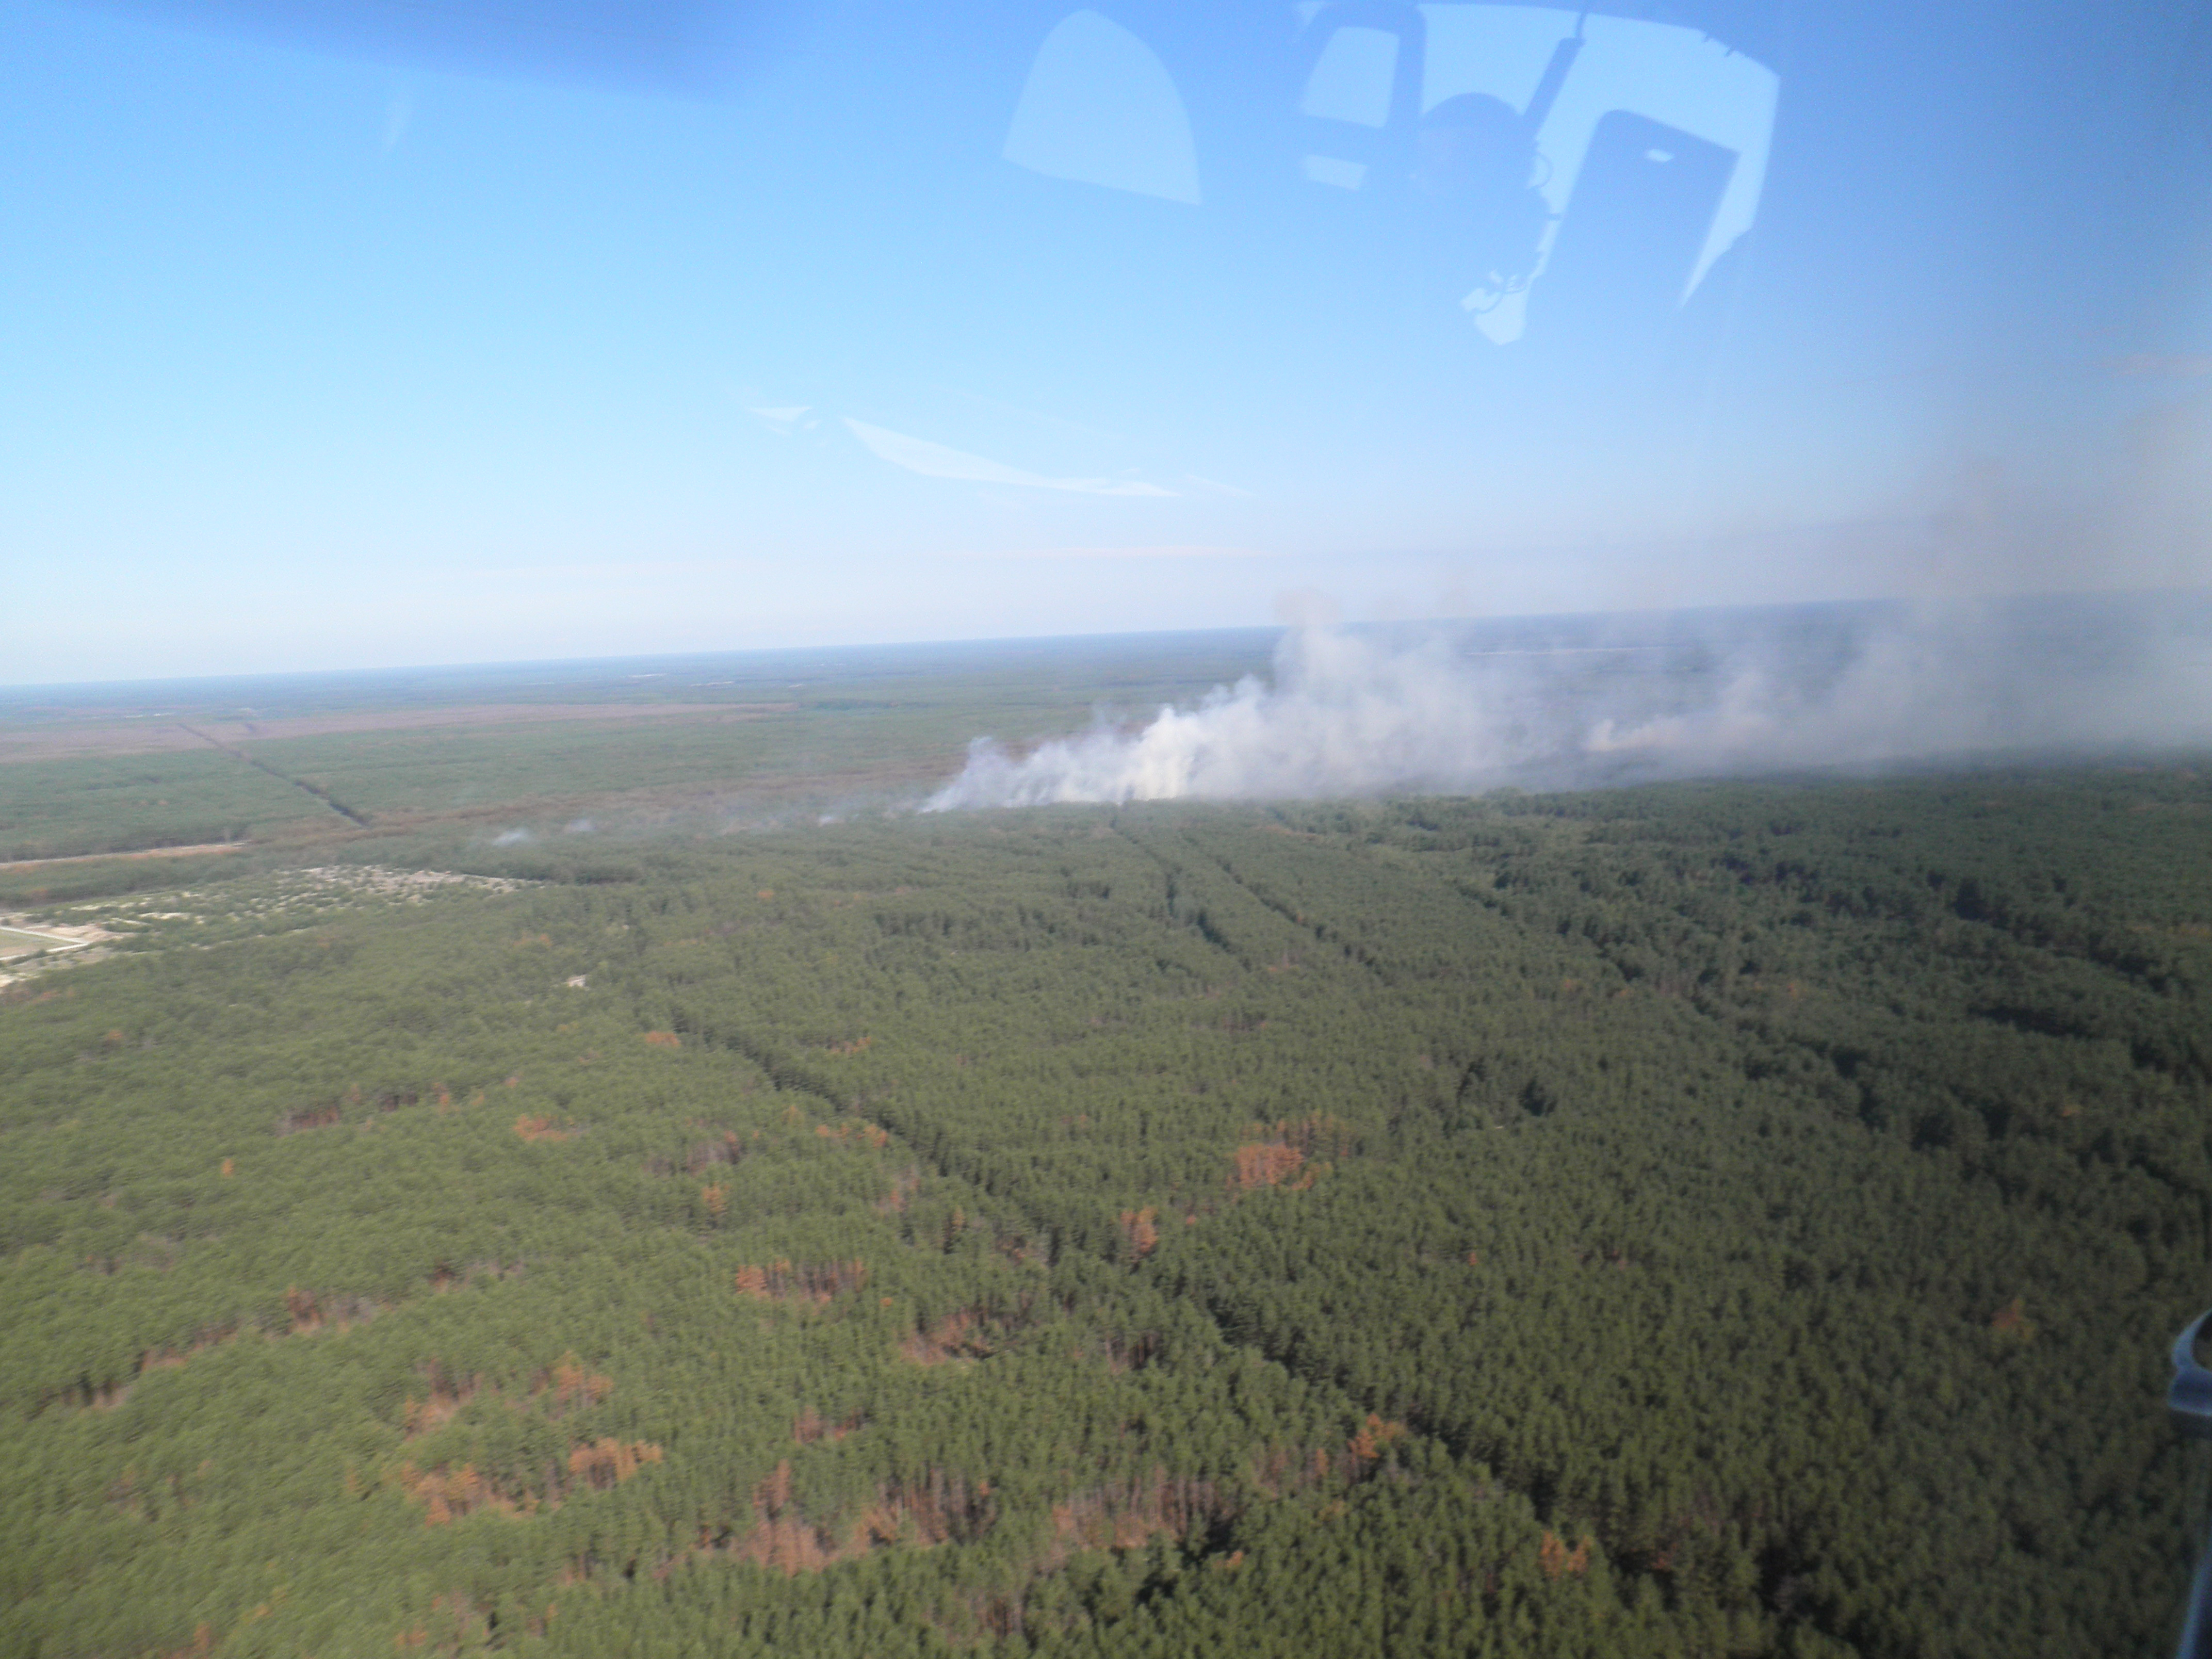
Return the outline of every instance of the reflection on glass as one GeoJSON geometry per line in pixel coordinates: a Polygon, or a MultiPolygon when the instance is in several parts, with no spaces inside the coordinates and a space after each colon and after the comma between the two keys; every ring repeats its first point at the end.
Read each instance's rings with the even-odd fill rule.
{"type": "Polygon", "coordinates": [[[1538,310],[1571,330],[1656,335],[1704,270],[1711,227],[1738,161],[1737,152],[1638,114],[1615,109],[1601,117],[1581,161],[1571,203],[1547,265],[1538,310]]]}
{"type": "Polygon", "coordinates": [[[1368,170],[1366,164],[1331,156],[1308,155],[1302,159],[1302,170],[1304,177],[1311,181],[1347,190],[1358,190],[1364,181],[1368,170]]]}
{"type": "Polygon", "coordinates": [[[1486,312],[1524,290],[1540,258],[1552,226],[1546,203],[1532,182],[1539,166],[1528,112],[1516,110],[1495,97],[1468,92],[1446,99],[1425,113],[1417,138],[1413,184],[1431,237],[1430,263],[1443,272],[1449,295],[1455,297],[1473,282],[1473,293],[1461,301],[1470,311],[1486,312]]]}
{"type": "Polygon", "coordinates": [[[1423,58],[1423,20],[1418,9],[1400,0],[1337,0],[1304,13],[1294,64],[1297,115],[1302,118],[1304,176],[1315,181],[1356,190],[1372,184],[1387,194],[1403,183],[1409,168],[1407,142],[1418,110],[1413,96],[1423,58]]]}
{"type": "MultiPolygon", "coordinates": [[[[1483,95],[1513,108],[1533,109],[1562,39],[1583,40],[1533,136],[1539,159],[1533,180],[1552,220],[1530,279],[1542,277],[1554,238],[1578,215],[1585,219],[1584,240],[1598,236],[1593,221],[1610,216],[1610,256],[1646,266],[1667,261],[1686,226],[1695,222],[1694,252],[1679,272],[1674,303],[1686,300],[1716,261],[1753,223],[1763,184],[1778,82],[1772,70],[1691,27],[1541,6],[1431,3],[1419,8],[1426,24],[1421,78],[1423,110],[1429,116],[1462,95],[1483,95]],[[1679,140],[1633,147],[1617,121],[1600,144],[1601,125],[1618,112],[1675,129],[1679,140]],[[1577,200],[1578,181],[1594,156],[1603,172],[1588,195],[1577,200]],[[1654,192],[1648,206],[1638,191],[1654,192]]],[[[1478,286],[1464,301],[1488,337],[1503,344],[1519,337],[1526,325],[1525,288],[1502,294],[1478,286]]]]}
{"type": "Polygon", "coordinates": [[[1398,34],[1370,27],[1346,26],[1331,32],[1306,85],[1299,107],[1302,114],[1381,128],[1389,118],[1400,45],[1398,34]]]}
{"type": "Polygon", "coordinates": [[[1492,343],[1511,344],[1528,329],[1532,289],[1553,290],[1534,306],[1547,330],[1660,329],[1754,219],[1762,187],[1778,84],[1773,70],[1690,27],[1528,4],[1454,3],[1393,5],[1383,0],[1340,0],[1307,16],[1297,112],[1312,118],[1299,170],[1310,182],[1408,198],[1431,273],[1492,343]],[[1545,278],[1563,236],[1568,276],[1545,278]]]}
{"type": "Polygon", "coordinates": [[[1195,205],[1200,202],[1198,166],[1187,112],[1172,79],[1153,51],[1128,30],[1093,11],[1081,9],[1061,20],[1041,46],[1017,106],[1002,153],[1006,160],[1042,174],[1195,205]]]}

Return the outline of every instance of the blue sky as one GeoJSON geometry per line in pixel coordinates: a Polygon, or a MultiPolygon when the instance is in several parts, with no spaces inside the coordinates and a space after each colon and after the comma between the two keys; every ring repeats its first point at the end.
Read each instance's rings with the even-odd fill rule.
{"type": "Polygon", "coordinates": [[[0,0],[0,672],[9,683],[1243,624],[1322,611],[1373,617],[2212,581],[2212,153],[2203,31],[2179,4],[2024,8],[1761,8],[1756,33],[1701,30],[1599,13],[1506,197],[1474,196],[1439,106],[1460,94],[1518,112],[1575,14],[1536,7],[1426,6],[1421,45],[1311,6],[1000,5],[959,13],[855,3],[768,13],[674,88],[602,38],[517,71],[362,13],[350,40],[303,40],[284,8],[95,7],[0,0]]]}

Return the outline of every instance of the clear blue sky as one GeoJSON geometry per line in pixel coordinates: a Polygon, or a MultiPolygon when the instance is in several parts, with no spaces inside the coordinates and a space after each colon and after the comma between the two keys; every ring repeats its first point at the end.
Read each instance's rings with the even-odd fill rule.
{"type": "Polygon", "coordinates": [[[309,38],[281,5],[109,7],[0,0],[0,680],[9,683],[1226,625],[1325,611],[1372,617],[1942,592],[2198,585],[2212,580],[2212,36],[2184,4],[1680,7],[1712,33],[1595,14],[1549,118],[1501,193],[1480,195],[1482,128],[1451,125],[1522,111],[1573,12],[1485,5],[1423,7],[1425,44],[1295,5],[831,5],[755,11],[716,48],[589,34],[514,43],[421,27],[465,7],[364,9],[309,38]]]}

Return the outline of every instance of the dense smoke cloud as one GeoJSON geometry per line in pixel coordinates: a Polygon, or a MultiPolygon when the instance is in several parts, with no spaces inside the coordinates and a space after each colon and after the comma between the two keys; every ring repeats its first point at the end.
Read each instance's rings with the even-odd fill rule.
{"type": "Polygon", "coordinates": [[[1829,766],[1862,767],[2004,753],[2057,755],[2212,741],[2212,611],[2198,595],[2176,601],[2051,600],[1916,611],[1894,607],[1803,608],[1765,613],[1399,633],[1301,628],[1284,636],[1271,684],[1252,677],[1134,726],[1108,722],[1017,757],[988,738],[972,744],[964,771],[928,800],[926,810],[1194,798],[1286,798],[1474,789],[1505,784],[1559,787],[1829,766]]]}

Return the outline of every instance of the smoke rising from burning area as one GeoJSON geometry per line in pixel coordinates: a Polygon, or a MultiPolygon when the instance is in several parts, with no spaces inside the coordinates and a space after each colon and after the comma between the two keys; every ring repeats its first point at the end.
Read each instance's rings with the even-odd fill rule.
{"type": "Polygon", "coordinates": [[[1389,630],[1305,628],[1284,635],[1270,682],[1250,677],[1139,725],[1108,722],[1017,756],[988,738],[972,744],[963,772],[926,802],[924,811],[1182,799],[1310,798],[1520,787],[1571,788],[1677,778],[2009,757],[2055,757],[2212,743],[2212,601],[2197,595],[2021,600],[1935,608],[1861,606],[1389,630]]]}

